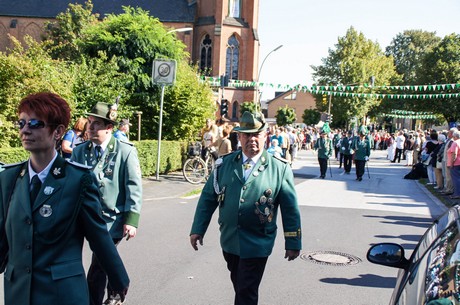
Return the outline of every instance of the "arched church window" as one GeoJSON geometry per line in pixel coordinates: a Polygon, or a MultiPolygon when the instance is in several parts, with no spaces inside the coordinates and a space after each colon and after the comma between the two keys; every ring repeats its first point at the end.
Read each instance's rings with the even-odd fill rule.
{"type": "Polygon", "coordinates": [[[209,34],[206,34],[203,39],[200,45],[200,69],[203,75],[209,76],[211,75],[212,61],[212,41],[209,34]]]}
{"type": "Polygon", "coordinates": [[[232,105],[232,119],[236,119],[239,117],[237,116],[239,109],[239,105],[238,101],[234,101],[232,105]]]}
{"type": "Polygon", "coordinates": [[[227,43],[226,62],[226,75],[228,75],[229,79],[238,79],[239,54],[239,43],[234,34],[229,39],[227,43]]]}

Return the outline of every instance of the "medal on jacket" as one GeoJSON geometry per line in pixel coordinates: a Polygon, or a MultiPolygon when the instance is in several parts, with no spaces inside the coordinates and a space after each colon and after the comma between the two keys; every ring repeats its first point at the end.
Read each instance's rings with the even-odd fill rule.
{"type": "Polygon", "coordinates": [[[264,195],[261,196],[258,201],[255,202],[256,207],[255,209],[255,213],[258,217],[261,224],[263,224],[267,222],[271,222],[273,219],[273,211],[274,209],[273,198],[269,198],[270,194],[271,196],[273,192],[271,189],[268,189],[264,191],[264,195]]]}
{"type": "Polygon", "coordinates": [[[52,211],[53,213],[51,206],[49,205],[44,204],[41,208],[40,207],[39,213],[41,216],[46,218],[52,215],[52,211]]]}
{"type": "Polygon", "coordinates": [[[44,191],[43,191],[45,195],[51,195],[53,193],[54,189],[54,188],[50,186],[46,186],[44,189],[44,191]]]}

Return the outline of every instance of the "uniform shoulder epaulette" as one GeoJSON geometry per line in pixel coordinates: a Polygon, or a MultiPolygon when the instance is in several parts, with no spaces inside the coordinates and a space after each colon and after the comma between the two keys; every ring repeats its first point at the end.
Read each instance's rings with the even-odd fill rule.
{"type": "Polygon", "coordinates": [[[129,144],[127,145],[134,146],[134,143],[127,141],[118,139],[120,143],[129,144]]]}
{"type": "Polygon", "coordinates": [[[93,167],[89,166],[73,161],[72,161],[68,159],[66,159],[67,163],[68,163],[76,167],[83,169],[87,169],[91,170],[92,168],[93,167]]]}
{"type": "Polygon", "coordinates": [[[272,155],[274,158],[284,163],[289,163],[289,162],[288,160],[276,155],[272,155]]]}
{"type": "Polygon", "coordinates": [[[85,142],[81,142],[74,145],[77,146],[87,143],[86,142],[88,141],[83,141],[85,142]]]}
{"type": "Polygon", "coordinates": [[[17,166],[22,165],[28,161],[29,160],[23,160],[25,161],[16,162],[18,163],[6,164],[5,164],[0,165],[4,168],[9,168],[17,166]]]}

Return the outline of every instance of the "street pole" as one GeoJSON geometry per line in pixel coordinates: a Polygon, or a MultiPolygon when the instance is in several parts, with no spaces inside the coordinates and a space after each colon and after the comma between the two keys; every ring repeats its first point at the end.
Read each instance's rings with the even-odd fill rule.
{"type": "Polygon", "coordinates": [[[138,141],[142,140],[141,139],[141,116],[143,112],[141,111],[137,111],[136,113],[138,117],[138,141]]]}
{"type": "Polygon", "coordinates": [[[283,45],[280,45],[274,49],[267,54],[261,64],[257,77],[256,86],[256,94],[257,104],[259,108],[259,111],[261,111],[261,94],[260,90],[259,85],[260,76],[262,71],[263,66],[266,60],[269,56],[269,55],[283,47],[283,45]]]}
{"type": "Polygon", "coordinates": [[[159,124],[158,131],[158,135],[157,154],[156,173],[156,180],[159,180],[160,161],[161,147],[162,124],[163,106],[165,88],[165,84],[161,84],[161,92],[160,111],[159,124]]]}

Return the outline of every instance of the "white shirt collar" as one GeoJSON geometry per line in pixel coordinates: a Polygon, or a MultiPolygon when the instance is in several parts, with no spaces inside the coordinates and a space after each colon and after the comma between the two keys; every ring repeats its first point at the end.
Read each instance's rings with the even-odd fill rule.
{"type": "Polygon", "coordinates": [[[99,145],[101,148],[101,153],[102,155],[105,151],[111,139],[111,136],[109,136],[105,141],[101,143],[102,144],[97,144],[93,142],[94,147],[98,146],[99,145]]]}
{"type": "MultiPolygon", "coordinates": [[[[263,152],[262,150],[260,153],[255,156],[251,158],[251,164],[256,164],[262,155],[262,151],[263,152]]],[[[243,163],[247,162],[246,161],[249,157],[247,156],[243,153],[242,152],[243,158],[243,163]]]]}
{"type": "Polygon", "coordinates": [[[57,153],[55,150],[54,155],[54,157],[53,158],[47,166],[39,173],[36,173],[33,169],[30,163],[30,158],[28,163],[29,177],[29,182],[31,182],[32,178],[37,174],[38,174],[38,177],[42,183],[43,183],[50,170],[52,165],[57,157],[57,153]]]}

